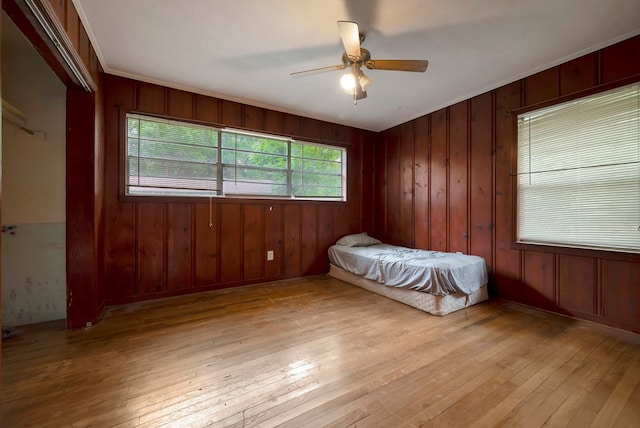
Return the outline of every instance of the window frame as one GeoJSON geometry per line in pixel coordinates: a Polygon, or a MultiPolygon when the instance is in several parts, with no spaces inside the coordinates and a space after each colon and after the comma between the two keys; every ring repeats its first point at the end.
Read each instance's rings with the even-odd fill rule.
{"type": "MultiPolygon", "coordinates": [[[[128,110],[120,109],[119,115],[118,172],[118,198],[119,202],[140,203],[209,203],[210,200],[219,203],[282,202],[297,204],[317,203],[345,205],[348,201],[348,161],[352,144],[338,141],[332,141],[282,134],[261,130],[257,130],[236,126],[231,126],[199,120],[164,115],[134,110],[128,110]],[[338,149],[342,151],[342,185],[343,195],[339,197],[296,197],[292,195],[249,195],[245,194],[213,195],[189,195],[185,196],[173,195],[142,195],[126,193],[127,180],[128,144],[128,119],[129,115],[141,116],[160,120],[213,128],[220,133],[225,131],[245,133],[252,135],[271,137],[281,140],[288,140],[292,143],[301,143],[338,149]]],[[[290,161],[291,155],[289,153],[287,174],[291,176],[290,161]]],[[[219,155],[222,148],[218,147],[219,155]]],[[[220,163],[223,159],[217,159],[220,163]]],[[[222,167],[217,170],[222,171],[222,167]]]]}
{"type": "Polygon", "coordinates": [[[518,115],[583,98],[625,86],[640,83],[640,76],[636,75],[631,77],[599,85],[572,93],[518,108],[511,111],[512,121],[511,171],[510,176],[511,180],[511,239],[510,248],[515,250],[532,251],[547,253],[603,259],[634,262],[640,262],[640,252],[636,252],[620,249],[599,248],[546,243],[522,242],[518,240],[518,218],[519,214],[518,197],[518,115]]]}

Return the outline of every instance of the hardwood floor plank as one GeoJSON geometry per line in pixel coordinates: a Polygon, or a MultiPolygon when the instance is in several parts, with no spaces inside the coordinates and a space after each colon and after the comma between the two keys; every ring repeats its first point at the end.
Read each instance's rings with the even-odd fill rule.
{"type": "Polygon", "coordinates": [[[588,352],[582,352],[592,348],[590,347],[598,344],[594,342],[583,348],[550,376],[531,394],[520,403],[509,413],[508,417],[501,421],[500,426],[509,427],[514,427],[526,425],[539,426],[543,425],[558,408],[564,399],[566,399],[566,395],[575,391],[569,388],[565,389],[561,388],[584,362],[588,356],[588,352]]]}
{"type": "Polygon", "coordinates": [[[515,344],[522,341],[533,340],[534,337],[528,335],[523,324],[510,323],[501,334],[495,334],[491,343],[482,343],[484,349],[481,351],[473,349],[471,355],[461,354],[459,359],[453,360],[446,368],[430,373],[430,380],[436,387],[427,389],[429,394],[424,394],[424,388],[420,388],[414,396],[405,398],[404,394],[397,394],[395,398],[399,401],[397,415],[413,424],[419,425],[428,421],[440,413],[435,411],[438,407],[442,408],[444,404],[454,405],[464,394],[457,390],[470,382],[476,382],[482,377],[483,373],[499,367],[485,364],[489,358],[494,357],[507,358],[519,349],[515,344]]]}
{"type": "Polygon", "coordinates": [[[638,421],[640,421],[640,383],[638,383],[627,401],[624,406],[619,416],[615,422],[615,427],[630,427],[638,424],[638,421]]]}
{"type": "Polygon", "coordinates": [[[594,411],[588,411],[582,415],[581,409],[596,387],[613,365],[620,363],[620,358],[628,348],[625,342],[606,337],[582,362],[576,369],[547,399],[545,403],[559,404],[556,409],[549,417],[543,426],[561,427],[569,425],[573,418],[586,418],[594,411]]]}
{"type": "Polygon", "coordinates": [[[2,342],[2,426],[191,427],[228,427],[265,426],[300,427],[326,426],[389,427],[498,425],[509,426],[640,426],[640,336],[508,304],[488,302],[439,318],[323,275],[156,300],[109,308],[103,321],[89,330],[65,331],[61,322],[25,327],[24,335],[2,342]]]}
{"type": "MultiPolygon", "coordinates": [[[[378,321],[367,324],[358,323],[362,326],[354,330],[351,334],[356,334],[354,335],[360,336],[365,330],[378,327],[376,326],[383,321],[378,321]]],[[[210,413],[215,411],[219,414],[221,410],[219,409],[215,409],[209,406],[206,406],[207,403],[200,403],[204,405],[204,409],[195,408],[193,407],[189,409],[188,413],[191,415],[201,412],[208,412],[210,413]]],[[[171,414],[173,418],[178,414],[174,412],[177,409],[171,409],[165,406],[161,407],[161,412],[165,414],[171,414]]],[[[187,423],[189,418],[193,418],[198,416],[185,416],[185,418],[181,418],[181,423],[187,423]]],[[[359,342],[352,340],[356,337],[347,336],[348,340],[348,343],[353,343],[357,344],[359,342]]],[[[155,415],[151,415],[148,419],[149,421],[153,421],[154,423],[158,423],[158,419],[154,419],[155,415]]],[[[229,402],[227,402],[225,412],[230,411],[227,409],[232,409],[229,402]]],[[[263,393],[268,396],[270,402],[272,398],[269,391],[263,393]]],[[[341,370],[339,380],[343,378],[344,373],[341,370]]],[[[330,351],[334,356],[336,349],[331,349],[330,351]]],[[[252,388],[260,386],[254,382],[252,388]]],[[[314,358],[315,361],[318,361],[318,353],[314,358]]],[[[349,348],[344,349],[344,345],[341,345],[344,351],[348,351],[349,348]]],[[[257,397],[252,397],[253,401],[257,401],[257,397]]],[[[183,402],[178,405],[183,407],[184,403],[183,402]]],[[[330,371],[326,371],[326,374],[331,374],[330,371]]],[[[309,374],[315,374],[309,371],[308,375],[309,374]]],[[[143,421],[147,420],[147,418],[143,418],[143,421]]],[[[244,392],[249,392],[244,389],[243,389],[244,392]]],[[[259,368],[257,367],[254,369],[259,370],[259,368]]],[[[385,322],[389,322],[388,318],[385,322]]],[[[264,366],[264,363],[259,365],[264,366]]],[[[250,369],[245,371],[250,372],[250,369]]],[[[281,393],[282,391],[280,388],[279,390],[281,393]]],[[[297,384],[301,384],[298,381],[297,384]]],[[[310,345],[308,343],[306,346],[310,345]]]]}
{"type": "MultiPolygon", "coordinates": [[[[315,402],[309,402],[309,396],[302,397],[303,405],[287,414],[280,414],[273,420],[268,419],[256,421],[276,425],[281,424],[283,419],[289,418],[293,425],[301,426],[317,418],[322,418],[330,407],[347,399],[351,402],[373,391],[384,387],[400,378],[414,377],[417,369],[447,362],[450,358],[450,354],[464,348],[473,341],[478,339],[480,335],[477,331],[467,330],[463,336],[458,335],[454,343],[449,343],[450,338],[441,335],[436,342],[428,342],[408,352],[398,348],[390,348],[386,350],[386,355],[376,355],[375,366],[371,367],[364,367],[352,376],[352,381],[346,384],[341,383],[325,388],[315,402]],[[448,342],[450,346],[445,346],[448,342]]],[[[490,331],[484,334],[490,335],[490,331]]]]}
{"type": "Polygon", "coordinates": [[[590,427],[609,427],[614,425],[626,403],[640,380],[640,362],[637,354],[627,369],[622,377],[613,390],[608,396],[607,400],[604,405],[600,410],[590,427]]]}
{"type": "MultiPolygon", "coordinates": [[[[551,329],[556,336],[550,335],[550,330],[545,322],[538,324],[531,324],[530,330],[523,333],[526,337],[522,343],[509,352],[499,356],[489,363],[487,367],[496,367],[500,368],[496,375],[478,388],[476,393],[468,395],[451,407],[448,411],[429,421],[419,419],[420,423],[425,423],[425,426],[441,426],[447,424],[454,424],[458,426],[469,426],[476,422],[481,417],[490,418],[484,414],[498,408],[495,412],[504,411],[510,405],[516,404],[512,395],[524,381],[529,379],[529,375],[536,372],[556,350],[565,347],[563,339],[571,340],[571,335],[556,328],[551,329]]],[[[491,424],[497,424],[500,418],[496,417],[494,412],[495,421],[491,424]]]]}
{"type": "Polygon", "coordinates": [[[618,354],[614,364],[601,368],[601,373],[605,373],[598,379],[590,379],[591,383],[586,386],[590,392],[582,401],[579,408],[574,416],[569,422],[569,424],[579,423],[585,426],[589,426],[599,414],[608,398],[614,390],[628,368],[637,357],[635,349],[627,347],[626,344],[620,344],[624,347],[624,351],[618,354]]]}

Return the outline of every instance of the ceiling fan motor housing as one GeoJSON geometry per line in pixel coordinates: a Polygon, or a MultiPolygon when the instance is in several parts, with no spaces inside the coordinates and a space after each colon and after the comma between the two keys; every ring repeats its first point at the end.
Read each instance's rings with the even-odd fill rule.
{"type": "Polygon", "coordinates": [[[342,60],[344,65],[349,67],[354,64],[365,65],[365,63],[369,61],[371,57],[370,53],[367,49],[361,48],[360,47],[361,56],[356,58],[349,57],[345,51],[342,56],[342,60]]]}

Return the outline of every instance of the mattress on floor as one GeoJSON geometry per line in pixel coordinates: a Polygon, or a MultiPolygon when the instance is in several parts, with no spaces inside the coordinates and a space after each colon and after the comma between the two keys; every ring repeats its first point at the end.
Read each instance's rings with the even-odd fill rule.
{"type": "Polygon", "coordinates": [[[372,280],[366,279],[345,270],[332,264],[330,266],[329,276],[400,302],[415,308],[437,316],[443,316],[456,311],[473,305],[479,303],[488,299],[488,293],[486,284],[481,287],[475,292],[471,294],[457,293],[440,296],[404,288],[389,287],[372,280]]]}
{"type": "Polygon", "coordinates": [[[328,252],[329,260],[332,264],[361,277],[383,284],[388,287],[399,287],[441,296],[459,293],[470,295],[474,293],[487,283],[488,278],[485,260],[481,257],[470,255],[413,249],[386,244],[380,244],[363,247],[352,247],[340,245],[333,245],[328,252]]]}

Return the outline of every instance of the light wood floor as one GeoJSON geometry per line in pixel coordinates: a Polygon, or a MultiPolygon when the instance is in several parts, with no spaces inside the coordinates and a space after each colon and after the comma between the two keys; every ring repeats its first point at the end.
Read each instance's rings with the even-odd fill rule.
{"type": "Polygon", "coordinates": [[[30,329],[22,336],[4,341],[2,348],[2,415],[4,427],[120,426],[125,427],[274,426],[297,427],[331,426],[444,427],[530,426],[617,427],[640,426],[640,337],[512,305],[485,303],[439,318],[330,278],[320,277],[218,291],[112,308],[104,321],[88,330],[64,332],[59,323],[30,329]]]}

